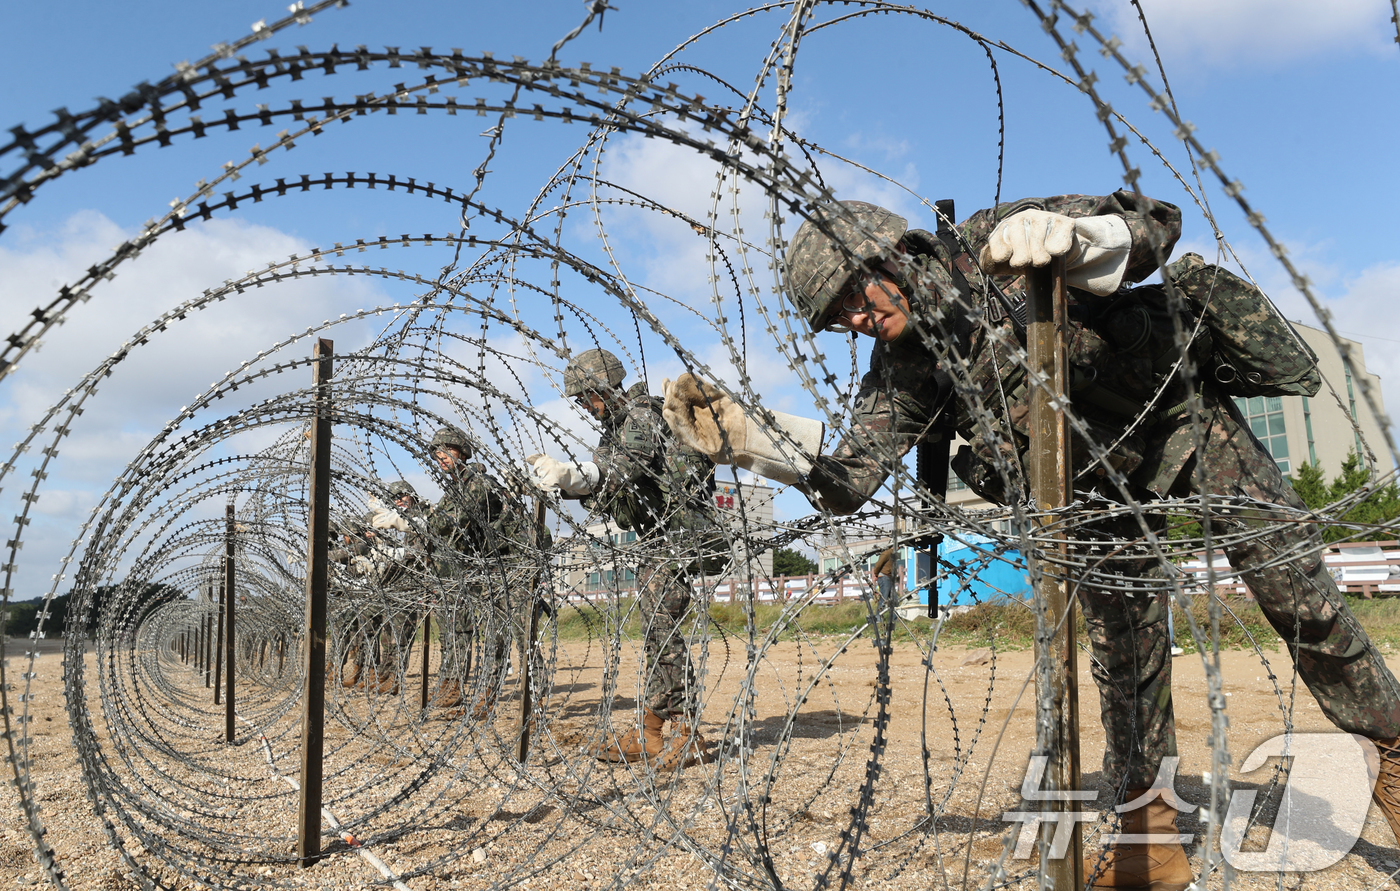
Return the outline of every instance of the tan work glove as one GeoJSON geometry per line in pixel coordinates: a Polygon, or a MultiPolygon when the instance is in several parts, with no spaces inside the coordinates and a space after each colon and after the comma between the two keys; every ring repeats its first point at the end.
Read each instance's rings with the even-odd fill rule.
{"type": "Polygon", "coordinates": [[[569,496],[581,497],[592,493],[599,482],[600,474],[598,466],[592,462],[563,462],[544,454],[533,454],[524,459],[529,466],[530,481],[539,489],[546,492],[560,491],[569,496]]]}
{"type": "Polygon", "coordinates": [[[662,382],[665,401],[662,414],[678,440],[720,464],[732,464],[783,484],[800,482],[812,468],[811,455],[819,455],[825,428],[822,422],[771,411],[777,426],[774,430],[765,429],[745,413],[740,405],[714,387],[686,373],[676,380],[662,382]],[[798,444],[795,449],[788,438],[798,444]]]}
{"type": "Polygon", "coordinates": [[[371,520],[371,526],[376,529],[395,529],[402,532],[407,532],[409,528],[407,520],[397,511],[391,508],[381,506],[378,510],[374,511],[371,520]]]}
{"type": "Polygon", "coordinates": [[[1069,285],[1102,296],[1113,293],[1121,284],[1131,250],[1131,234],[1124,219],[1115,215],[1073,218],[1052,212],[1031,209],[1017,213],[998,224],[979,256],[979,263],[985,271],[994,274],[1020,274],[1030,267],[1045,267],[1056,257],[1066,257],[1066,280],[1069,285]]]}
{"type": "Polygon", "coordinates": [[[675,436],[688,447],[705,455],[718,464],[735,464],[734,452],[744,450],[747,434],[747,422],[742,408],[720,390],[686,372],[675,381],[665,380],[662,387],[665,400],[662,413],[675,436]]]}

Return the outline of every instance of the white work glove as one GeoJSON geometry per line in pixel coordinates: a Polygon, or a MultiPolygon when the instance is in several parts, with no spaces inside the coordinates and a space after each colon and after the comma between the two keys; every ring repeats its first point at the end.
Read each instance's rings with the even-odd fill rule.
{"type": "Polygon", "coordinates": [[[382,507],[372,514],[371,521],[371,526],[376,529],[395,529],[401,532],[407,532],[409,528],[409,523],[398,511],[387,507],[382,507]]]}
{"type": "Polygon", "coordinates": [[[597,486],[600,476],[599,468],[592,462],[563,462],[543,454],[535,454],[526,458],[526,462],[530,467],[531,482],[538,488],[545,491],[561,491],[566,495],[578,497],[590,494],[597,486]]]}
{"type": "Polygon", "coordinates": [[[1111,215],[1073,218],[1052,212],[1030,209],[1015,214],[998,224],[979,256],[979,262],[985,271],[994,274],[1019,274],[1029,267],[1045,267],[1056,257],[1066,257],[1066,280],[1069,285],[1102,296],[1114,293],[1121,283],[1131,251],[1131,233],[1122,217],[1111,215]]]}
{"type": "Polygon", "coordinates": [[[362,555],[357,555],[351,561],[351,566],[354,573],[360,576],[370,576],[374,570],[373,563],[366,557],[362,555]]]}
{"type": "Polygon", "coordinates": [[[812,456],[820,453],[825,430],[823,422],[772,411],[777,428],[771,430],[759,425],[735,402],[716,388],[686,373],[676,380],[662,382],[665,401],[662,413],[673,433],[682,443],[721,464],[732,464],[779,483],[792,484],[801,481],[812,469],[812,456]],[[788,438],[798,444],[795,449],[788,438]]]}

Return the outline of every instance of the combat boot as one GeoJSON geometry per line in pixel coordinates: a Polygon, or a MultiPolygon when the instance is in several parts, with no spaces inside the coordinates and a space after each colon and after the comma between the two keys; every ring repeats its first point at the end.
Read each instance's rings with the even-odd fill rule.
{"type": "Polygon", "coordinates": [[[1380,808],[1387,821],[1398,844],[1400,844],[1400,737],[1395,739],[1373,740],[1379,759],[1376,781],[1372,791],[1372,798],[1380,808]]]}
{"type": "Polygon", "coordinates": [[[497,689],[489,689],[475,699],[472,705],[471,714],[474,721],[483,722],[489,719],[497,701],[497,689]]]}
{"type": "MultiPolygon", "coordinates": [[[[1145,805],[1121,814],[1121,834],[1171,836],[1171,841],[1139,843],[1120,842],[1106,849],[1102,857],[1087,856],[1084,865],[1084,874],[1090,888],[1096,891],[1125,891],[1132,888],[1141,891],[1184,891],[1194,878],[1185,852],[1177,838],[1177,809],[1158,795],[1145,805]]],[[[1126,792],[1126,800],[1131,801],[1146,793],[1148,789],[1137,789],[1126,792]]]]}
{"type": "Polygon", "coordinates": [[[598,754],[598,759],[616,762],[634,762],[649,758],[654,758],[662,753],[664,745],[661,733],[665,719],[648,709],[643,712],[642,721],[620,738],[615,739],[598,754]]]}
{"type": "Polygon", "coordinates": [[[356,651],[352,651],[349,656],[348,670],[343,673],[342,684],[343,688],[353,688],[358,685],[362,669],[362,665],[359,659],[359,653],[356,651]]]}
{"type": "Polygon", "coordinates": [[[431,707],[443,709],[455,709],[461,707],[463,700],[462,690],[459,682],[449,681],[441,685],[430,702],[431,707]]]}
{"type": "Polygon", "coordinates": [[[673,733],[667,738],[657,766],[659,770],[675,770],[684,769],[698,763],[704,759],[707,744],[698,729],[692,729],[690,720],[684,717],[678,717],[672,720],[673,733]]]}
{"type": "Polygon", "coordinates": [[[377,672],[374,682],[367,685],[369,691],[389,695],[397,695],[400,691],[399,679],[396,672],[391,668],[381,666],[377,672]]]}

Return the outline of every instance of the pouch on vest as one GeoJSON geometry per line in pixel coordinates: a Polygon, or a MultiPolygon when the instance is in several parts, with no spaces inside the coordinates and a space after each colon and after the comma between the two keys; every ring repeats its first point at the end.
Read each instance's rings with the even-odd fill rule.
{"type": "Polygon", "coordinates": [[[715,487],[715,464],[704,455],[673,442],[665,457],[664,487],[672,494],[676,507],[669,529],[681,534],[689,550],[698,555],[695,566],[707,574],[720,573],[729,562],[731,554],[728,538],[719,525],[714,497],[715,487]]]}
{"type": "Polygon", "coordinates": [[[1315,354],[1263,292],[1249,282],[1216,265],[1206,264],[1200,254],[1188,253],[1167,266],[1164,274],[1176,285],[1213,334],[1214,357],[1206,371],[1226,394],[1237,396],[1314,396],[1322,384],[1315,354]]]}
{"type": "MultiPolygon", "coordinates": [[[[1013,493],[1008,491],[998,465],[999,461],[1007,466],[1013,487],[1019,485],[1028,477],[1028,470],[1022,462],[1029,456],[1028,431],[1013,424],[1016,440],[1015,444],[999,438],[999,453],[980,431],[974,433],[967,444],[961,446],[951,462],[954,471],[975,494],[992,503],[1005,505],[1013,501],[1013,493]]],[[[1107,456],[1108,462],[1114,469],[1125,476],[1130,475],[1143,463],[1146,450],[1144,439],[1136,433],[1123,437],[1122,430],[1093,418],[1082,418],[1094,440],[1102,444],[1117,441],[1117,446],[1107,456]]],[[[1093,456],[1088,444],[1074,429],[1071,433],[1071,461],[1077,475],[1090,466],[1093,456]]],[[[1096,467],[1086,482],[1076,481],[1076,489],[1093,487],[1093,476],[1104,476],[1105,470],[1096,467]]]]}

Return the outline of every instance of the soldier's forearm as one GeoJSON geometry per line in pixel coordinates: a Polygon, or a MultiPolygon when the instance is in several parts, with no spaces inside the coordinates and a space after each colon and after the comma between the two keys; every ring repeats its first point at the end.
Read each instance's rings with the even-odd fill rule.
{"type": "Polygon", "coordinates": [[[859,510],[882,485],[887,474],[871,462],[854,459],[841,459],[834,456],[821,456],[814,461],[812,469],[798,486],[816,507],[837,514],[851,514],[859,510]]]}

